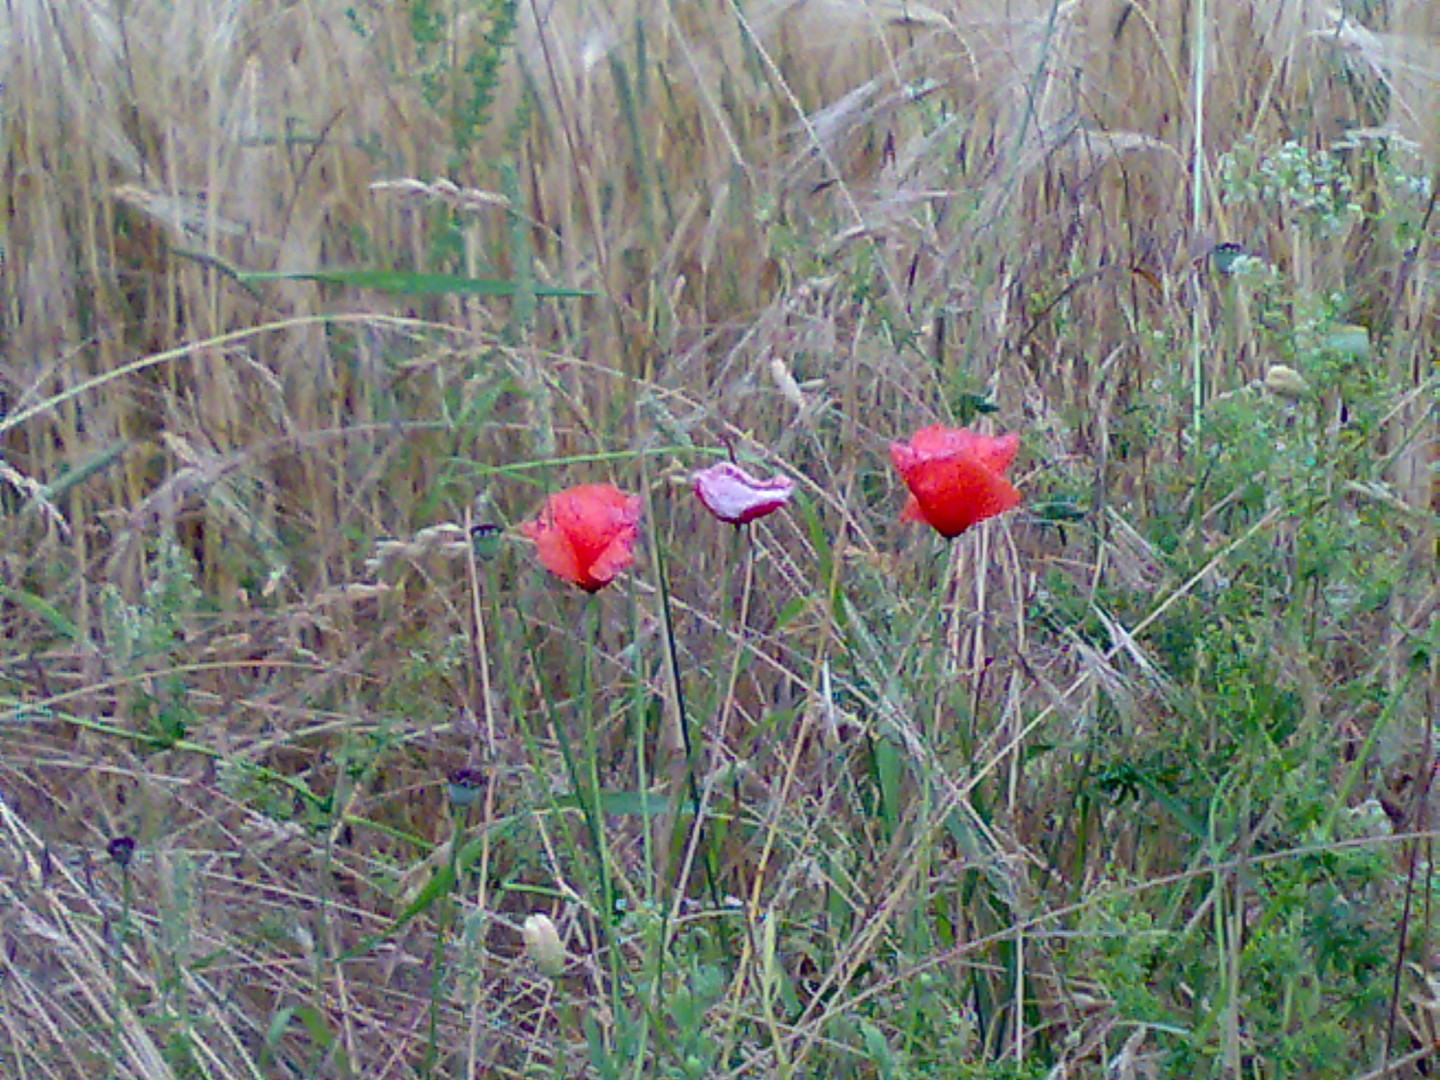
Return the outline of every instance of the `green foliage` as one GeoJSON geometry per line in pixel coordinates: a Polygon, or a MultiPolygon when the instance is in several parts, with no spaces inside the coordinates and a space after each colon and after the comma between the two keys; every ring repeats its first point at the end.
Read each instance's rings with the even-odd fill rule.
{"type": "Polygon", "coordinates": [[[405,6],[417,63],[413,71],[421,86],[427,103],[446,121],[455,165],[462,161],[483,135],[492,118],[491,111],[501,68],[515,29],[517,0],[475,0],[463,10],[434,0],[407,0],[405,6]]]}
{"type": "Polygon", "coordinates": [[[196,583],[193,558],[170,538],[160,541],[147,568],[148,580],[137,603],[128,603],[118,588],[110,584],[102,590],[101,602],[104,633],[126,716],[146,737],[147,744],[154,749],[166,749],[185,737],[198,718],[189,699],[189,682],[180,668],[187,652],[187,637],[204,599],[196,583]]]}
{"type": "Polygon", "coordinates": [[[1220,179],[1225,198],[1230,202],[1257,204],[1292,215],[1319,236],[1333,236],[1343,231],[1361,213],[1350,174],[1338,158],[1325,150],[1310,150],[1290,140],[1276,148],[1259,151],[1253,141],[1247,141],[1221,158],[1220,179]]]}

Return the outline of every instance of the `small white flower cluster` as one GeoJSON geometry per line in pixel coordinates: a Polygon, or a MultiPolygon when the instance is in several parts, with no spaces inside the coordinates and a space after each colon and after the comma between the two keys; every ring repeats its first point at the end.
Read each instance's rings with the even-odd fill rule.
{"type": "Polygon", "coordinates": [[[1233,259],[1230,265],[1230,275],[1253,293],[1280,285],[1281,280],[1280,271],[1271,263],[1257,255],[1241,254],[1233,259]]]}
{"type": "Polygon", "coordinates": [[[1326,150],[1311,150],[1293,141],[1286,142],[1269,154],[1258,154],[1252,142],[1247,141],[1222,157],[1220,164],[1221,185],[1227,204],[1256,203],[1281,209],[1302,218],[1322,235],[1338,235],[1362,215],[1362,208],[1355,199],[1354,184],[1342,160],[1326,150]]]}

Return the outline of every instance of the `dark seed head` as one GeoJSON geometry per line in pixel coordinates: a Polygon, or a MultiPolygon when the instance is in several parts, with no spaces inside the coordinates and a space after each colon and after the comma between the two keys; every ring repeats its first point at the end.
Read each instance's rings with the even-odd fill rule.
{"type": "Polygon", "coordinates": [[[457,807],[467,807],[474,804],[479,798],[485,782],[485,774],[480,770],[467,767],[452,772],[447,782],[447,793],[453,805],[457,807]]]}
{"type": "Polygon", "coordinates": [[[471,527],[471,538],[477,559],[484,561],[494,558],[500,549],[503,531],[501,525],[490,523],[482,523],[471,527]]]}
{"type": "Polygon", "coordinates": [[[113,861],[123,869],[127,869],[132,861],[136,845],[134,838],[127,835],[113,838],[108,843],[108,853],[113,861]]]}

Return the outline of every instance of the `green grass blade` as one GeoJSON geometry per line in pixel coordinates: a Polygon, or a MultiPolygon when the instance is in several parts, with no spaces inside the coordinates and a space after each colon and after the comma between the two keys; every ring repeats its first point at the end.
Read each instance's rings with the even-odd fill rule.
{"type": "Polygon", "coordinates": [[[474,295],[508,297],[518,295],[523,287],[537,297],[560,298],[575,298],[593,296],[594,292],[587,290],[525,285],[515,280],[471,277],[458,275],[390,270],[351,269],[340,270],[237,272],[237,279],[244,285],[270,281],[312,281],[323,284],[348,286],[398,294],[423,295],[474,295]]]}

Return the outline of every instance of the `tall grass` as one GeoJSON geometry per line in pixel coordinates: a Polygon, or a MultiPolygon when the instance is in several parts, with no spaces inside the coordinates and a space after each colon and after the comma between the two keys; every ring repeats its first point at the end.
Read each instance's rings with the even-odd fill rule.
{"type": "Polygon", "coordinates": [[[0,1075],[138,1077],[1422,1077],[1435,1069],[1436,361],[1440,351],[1440,14],[1430,2],[891,2],[543,4],[535,0],[407,0],[389,5],[13,1],[4,11],[0,557],[0,1075]],[[887,442],[935,421],[1021,432],[1023,509],[946,544],[899,519],[887,442]],[[591,599],[543,574],[516,528],[555,488],[605,479],[645,499],[645,547],[637,568],[591,599]],[[726,454],[799,481],[796,505],[737,534],[706,517],[688,491],[691,471],[726,454]],[[533,914],[553,919],[564,957],[524,948],[533,914]]]}

